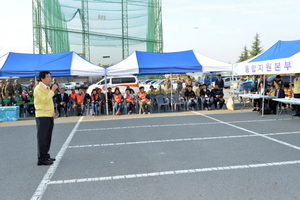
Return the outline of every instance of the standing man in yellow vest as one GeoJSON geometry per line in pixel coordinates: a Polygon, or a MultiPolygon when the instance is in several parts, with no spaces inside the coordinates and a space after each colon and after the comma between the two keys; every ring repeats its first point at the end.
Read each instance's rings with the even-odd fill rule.
{"type": "MultiPolygon", "coordinates": [[[[294,98],[300,98],[300,73],[295,73],[294,86],[294,98]]],[[[299,105],[295,105],[296,110],[296,114],[295,112],[294,116],[299,116],[300,118],[300,107],[299,105]]]]}
{"type": "Polygon", "coordinates": [[[50,90],[51,79],[51,75],[49,71],[41,71],[39,74],[39,78],[41,81],[36,87],[34,91],[34,104],[36,117],[37,131],[38,155],[38,160],[37,165],[51,165],[55,159],[50,157],[49,151],[51,143],[52,133],[54,125],[54,118],[55,114],[54,111],[54,107],[52,97],[54,96],[54,92],[58,87],[55,83],[50,90]]]}

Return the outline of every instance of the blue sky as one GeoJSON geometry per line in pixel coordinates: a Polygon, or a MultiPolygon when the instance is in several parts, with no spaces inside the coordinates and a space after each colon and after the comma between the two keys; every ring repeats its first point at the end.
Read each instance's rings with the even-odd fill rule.
{"type": "MultiPolygon", "coordinates": [[[[296,40],[300,39],[300,28],[298,20],[300,19],[300,4],[299,0],[250,0],[246,1],[236,0],[212,0],[208,1],[202,0],[162,0],[163,22],[164,52],[167,52],[193,49],[203,54],[222,61],[227,62],[235,63],[245,45],[250,49],[255,34],[259,33],[263,48],[266,49],[270,47],[279,40],[296,40]]],[[[11,0],[1,4],[0,11],[0,56],[10,51],[15,52],[32,53],[32,31],[31,0],[11,0]]]]}

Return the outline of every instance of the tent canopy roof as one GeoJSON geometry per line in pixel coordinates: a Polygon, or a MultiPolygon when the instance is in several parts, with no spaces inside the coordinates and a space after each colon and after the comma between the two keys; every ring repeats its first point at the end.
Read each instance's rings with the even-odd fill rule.
{"type": "Polygon", "coordinates": [[[50,54],[32,54],[14,53],[10,52],[1,57],[0,58],[0,77],[33,77],[38,76],[39,72],[45,70],[50,71],[51,75],[55,77],[78,76],[101,76],[105,74],[105,69],[91,63],[80,56],[74,52],[70,52],[50,54]]]}
{"type": "Polygon", "coordinates": [[[296,40],[292,41],[279,41],[267,50],[261,54],[255,57],[245,61],[238,63],[234,65],[234,70],[236,75],[244,75],[267,74],[282,74],[299,73],[300,71],[299,64],[300,66],[300,40],[296,40]]]}
{"type": "Polygon", "coordinates": [[[300,51],[300,40],[288,41],[280,41],[279,39],[279,41],[266,51],[259,56],[249,62],[257,62],[261,61],[279,59],[286,58],[290,57],[294,55],[300,51]]]}
{"type": "Polygon", "coordinates": [[[107,75],[117,75],[140,74],[148,75],[151,74],[178,74],[196,72],[224,71],[232,71],[232,65],[227,63],[221,62],[198,53],[192,50],[177,52],[165,53],[160,53],[146,52],[136,51],[122,61],[112,66],[107,68],[107,75]]]}

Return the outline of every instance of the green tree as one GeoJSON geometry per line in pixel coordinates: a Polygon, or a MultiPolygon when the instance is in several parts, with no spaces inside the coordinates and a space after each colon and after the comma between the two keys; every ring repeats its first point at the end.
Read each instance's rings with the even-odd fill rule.
{"type": "Polygon", "coordinates": [[[262,53],[263,49],[261,46],[261,43],[260,39],[259,34],[256,33],[255,38],[254,36],[254,40],[252,44],[252,50],[250,52],[250,58],[254,57],[259,54],[262,53]]]}
{"type": "Polygon", "coordinates": [[[239,60],[236,62],[241,62],[246,60],[250,58],[249,54],[249,50],[248,50],[246,45],[245,45],[243,50],[240,56],[239,55],[239,60]]]}

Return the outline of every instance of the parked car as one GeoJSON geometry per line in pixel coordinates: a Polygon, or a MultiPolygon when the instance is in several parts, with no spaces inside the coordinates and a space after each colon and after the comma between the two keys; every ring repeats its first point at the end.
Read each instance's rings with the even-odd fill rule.
{"type": "MultiPolygon", "coordinates": [[[[136,76],[121,76],[119,77],[107,77],[106,83],[107,81],[107,87],[111,87],[113,90],[114,92],[114,88],[119,87],[121,93],[125,93],[125,88],[128,86],[134,90],[136,94],[139,90],[139,82],[136,76]]],[[[95,84],[90,85],[87,90],[87,93],[91,94],[93,89],[97,88],[101,88],[102,90],[106,91],[105,83],[105,79],[103,79],[101,80],[95,84]]]]}
{"type": "Polygon", "coordinates": [[[205,84],[211,87],[212,86],[211,83],[216,81],[217,77],[218,74],[205,74],[201,77],[200,82],[200,84],[205,84]]]}
{"type": "Polygon", "coordinates": [[[83,82],[80,87],[80,88],[87,89],[88,89],[88,87],[92,84],[88,82],[83,82]]]}
{"type": "Polygon", "coordinates": [[[66,82],[65,87],[67,90],[75,89],[75,86],[69,83],[67,83],[66,82]]]}
{"type": "Polygon", "coordinates": [[[229,88],[233,85],[238,82],[239,78],[240,77],[234,76],[232,80],[232,76],[227,76],[229,77],[225,77],[223,78],[224,82],[224,88],[229,88]]]}
{"type": "Polygon", "coordinates": [[[82,83],[78,82],[76,82],[74,86],[76,87],[74,88],[78,90],[81,86],[82,83]]]}
{"type": "Polygon", "coordinates": [[[59,83],[59,89],[63,88],[63,89],[67,90],[66,85],[65,87],[66,83],[59,83]]]}

